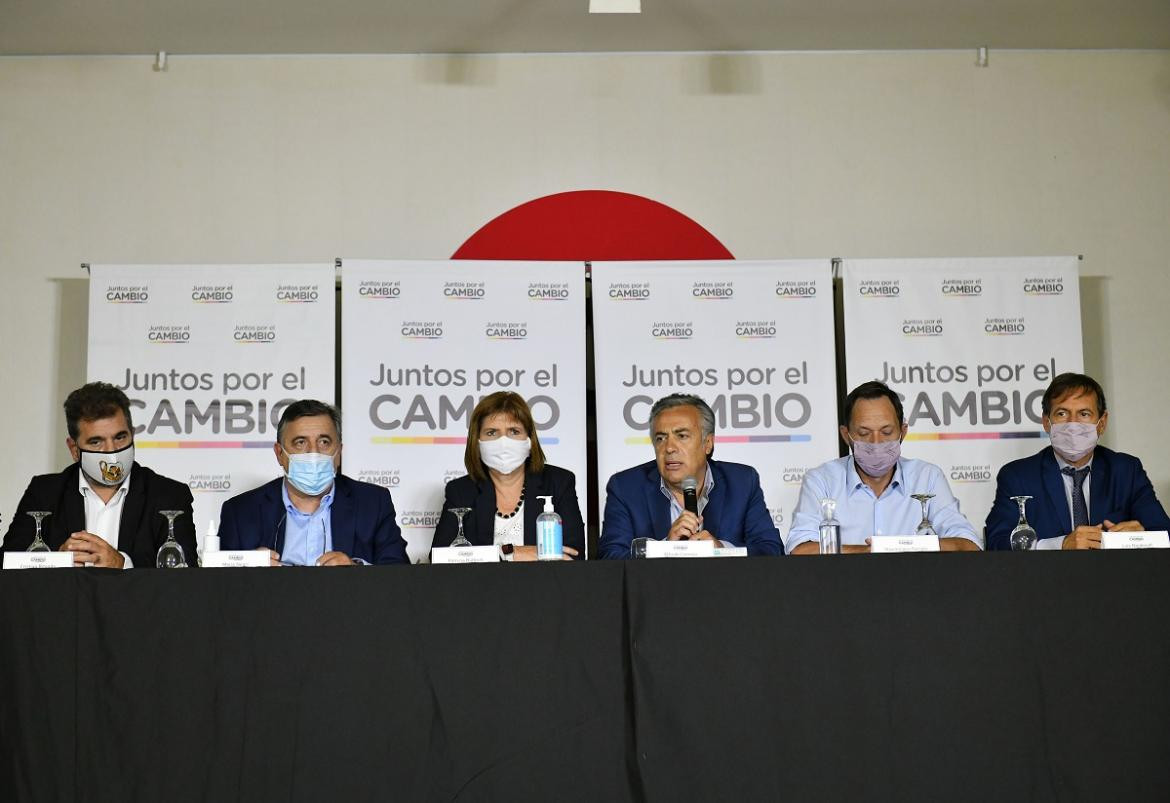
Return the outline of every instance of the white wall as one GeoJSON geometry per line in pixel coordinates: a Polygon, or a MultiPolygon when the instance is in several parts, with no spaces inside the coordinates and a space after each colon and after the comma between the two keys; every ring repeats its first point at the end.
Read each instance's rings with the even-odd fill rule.
{"type": "Polygon", "coordinates": [[[0,58],[0,375],[7,409],[0,513],[10,516],[29,474],[57,470],[67,462],[60,405],[69,390],[85,382],[86,281],[79,262],[305,262],[344,256],[444,258],[488,219],[528,199],[567,189],[604,188],[643,194],[677,208],[709,228],[738,257],[1034,255],[1081,253],[1086,369],[1104,382],[1113,413],[1107,444],[1141,454],[1161,495],[1170,500],[1170,427],[1165,426],[1166,352],[1170,336],[1170,52],[995,52],[984,70],[966,52],[710,55],[568,55],[449,57],[171,57],[168,73],[154,73],[148,58],[0,58]]]}

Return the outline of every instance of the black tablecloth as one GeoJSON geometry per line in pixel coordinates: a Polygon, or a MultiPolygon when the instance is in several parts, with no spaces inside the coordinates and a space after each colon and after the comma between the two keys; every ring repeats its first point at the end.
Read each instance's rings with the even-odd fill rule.
{"type": "Polygon", "coordinates": [[[1170,607],[1170,554],[1143,552],[1098,554],[945,554],[329,569],[3,572],[0,581],[0,800],[889,800],[1169,800],[1170,643],[1163,620],[1170,607]]]}

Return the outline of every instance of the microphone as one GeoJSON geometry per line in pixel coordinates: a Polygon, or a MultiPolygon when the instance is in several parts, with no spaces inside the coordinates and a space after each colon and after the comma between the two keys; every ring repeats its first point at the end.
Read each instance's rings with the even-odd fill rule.
{"type": "Polygon", "coordinates": [[[272,537],[272,543],[271,548],[274,552],[278,551],[277,548],[280,538],[281,530],[287,519],[287,510],[285,510],[273,530],[272,537]]]}
{"type": "Polygon", "coordinates": [[[681,488],[683,493],[684,509],[698,516],[697,493],[697,481],[692,477],[686,477],[681,484],[681,488]]]}
{"type": "MultiPolygon", "coordinates": [[[[697,495],[696,491],[697,487],[697,482],[694,477],[687,477],[682,481],[681,486],[683,493],[684,509],[698,516],[698,512],[697,495]]],[[[686,536],[680,540],[690,540],[686,536]]]]}

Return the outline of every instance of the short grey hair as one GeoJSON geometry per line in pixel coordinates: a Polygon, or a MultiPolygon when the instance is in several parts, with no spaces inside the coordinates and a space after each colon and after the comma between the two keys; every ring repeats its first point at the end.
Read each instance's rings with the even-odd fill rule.
{"type": "Polygon", "coordinates": [[[277,443],[283,443],[282,438],[285,426],[290,422],[303,417],[326,415],[331,419],[337,433],[338,441],[342,440],[341,414],[335,406],[314,399],[303,399],[292,403],[285,408],[278,422],[276,437],[277,443]]]}
{"type": "Polygon", "coordinates": [[[710,406],[700,397],[694,394],[674,393],[661,398],[655,402],[650,411],[650,428],[653,429],[653,423],[661,413],[670,409],[687,406],[694,407],[699,413],[702,438],[715,433],[715,415],[710,406]]]}

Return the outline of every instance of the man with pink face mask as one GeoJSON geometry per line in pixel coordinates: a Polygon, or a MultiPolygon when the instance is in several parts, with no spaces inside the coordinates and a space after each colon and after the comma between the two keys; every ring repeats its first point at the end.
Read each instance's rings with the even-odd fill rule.
{"type": "Polygon", "coordinates": [[[989,549],[1010,549],[1010,534],[1019,519],[1018,505],[1011,497],[1025,495],[1032,497],[1026,508],[1027,519],[1038,535],[1036,549],[1100,549],[1102,531],[1170,530],[1170,522],[1138,458],[1100,446],[1097,441],[1106,429],[1108,417],[1104,392],[1099,383],[1085,374],[1063,373],[1054,379],[1042,397],[1043,429],[1050,434],[1051,445],[1032,456],[1008,463],[998,473],[995,501],[985,523],[989,549]]]}
{"type": "Polygon", "coordinates": [[[871,380],[850,391],[843,406],[840,436],[852,453],[807,471],[785,546],[788,554],[818,554],[822,499],[835,500],[835,514],[840,526],[841,552],[869,552],[872,535],[913,535],[922,517],[922,507],[912,494],[933,494],[927,505],[942,551],[975,551],[982,548],[982,540],[961,512],[942,471],[937,465],[901,456],[901,446],[907,432],[902,403],[896,392],[883,383],[871,380]]]}

